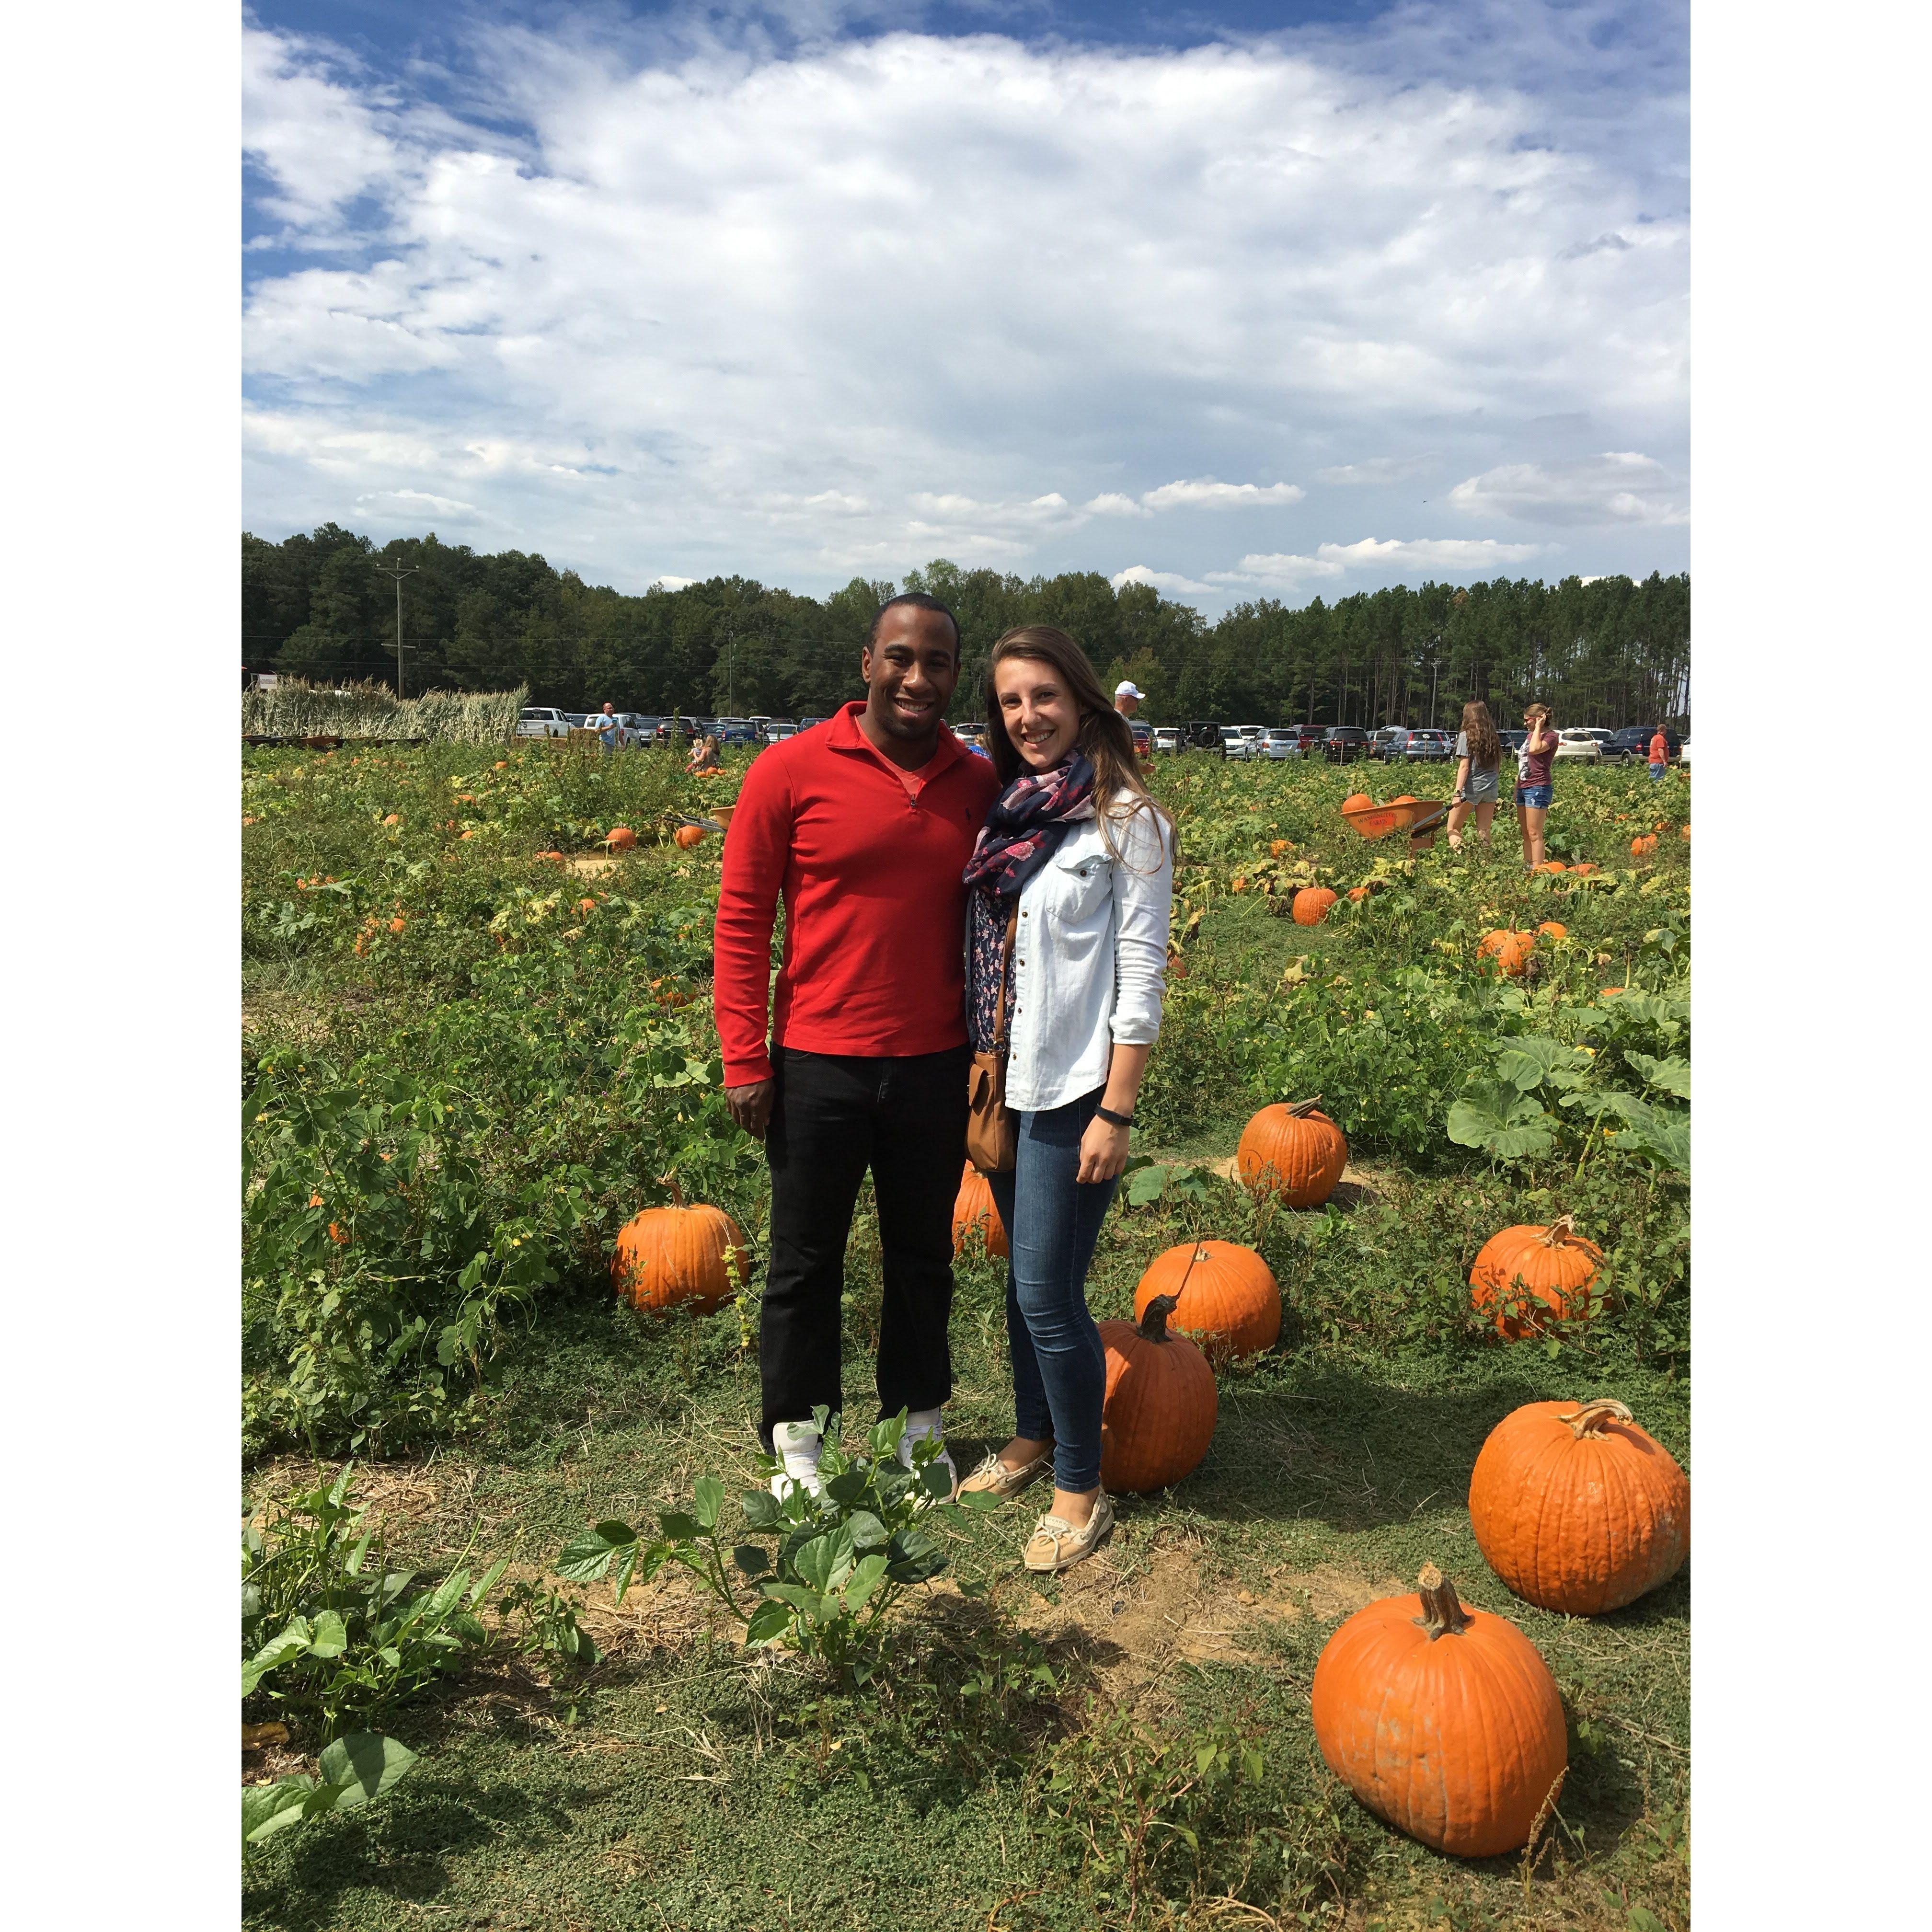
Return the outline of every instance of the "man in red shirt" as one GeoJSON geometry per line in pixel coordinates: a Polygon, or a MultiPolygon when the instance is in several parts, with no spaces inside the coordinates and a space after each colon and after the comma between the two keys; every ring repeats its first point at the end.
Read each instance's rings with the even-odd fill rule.
{"type": "Polygon", "coordinates": [[[814,1406],[842,1411],[840,1303],[851,1213],[868,1166],[878,1204],[884,1286],[876,1384],[882,1414],[909,1411],[902,1460],[919,1438],[942,1436],[940,1408],[952,1389],[947,1330],[952,1292],[951,1216],[964,1163],[969,1051],[964,1006],[964,868],[998,785],[988,761],[971,755],[943,722],[960,672],[958,623],[937,599],[907,594],[881,607],[861,659],[867,698],[760,754],[745,778],[726,836],[715,938],[715,1005],[732,1118],[765,1142],[772,1184],[770,1254],[760,1330],[761,1433],[792,1479],[817,1488],[814,1406]],[[778,899],[786,911],[782,958],[766,1032],[771,938],[778,899]]]}
{"type": "Polygon", "coordinates": [[[1669,755],[1668,742],[1661,725],[1656,727],[1647,750],[1650,776],[1653,782],[1660,782],[1664,776],[1669,755]]]}

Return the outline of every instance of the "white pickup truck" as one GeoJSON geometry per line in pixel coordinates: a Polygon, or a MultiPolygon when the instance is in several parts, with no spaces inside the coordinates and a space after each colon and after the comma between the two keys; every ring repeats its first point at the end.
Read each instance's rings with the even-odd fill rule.
{"type": "Polygon", "coordinates": [[[520,710],[515,734],[518,738],[568,738],[571,727],[562,711],[553,706],[524,706],[520,710]]]}

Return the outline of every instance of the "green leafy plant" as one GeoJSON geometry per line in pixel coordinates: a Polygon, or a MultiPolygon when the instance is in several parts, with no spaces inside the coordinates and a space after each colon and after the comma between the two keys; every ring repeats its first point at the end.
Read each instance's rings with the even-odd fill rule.
{"type": "Polygon", "coordinates": [[[263,1786],[244,1787],[242,1792],[242,1834],[244,1858],[272,1835],[328,1812],[360,1808],[380,1798],[416,1765],[418,1756],[394,1738],[374,1732],[359,1732],[336,1739],[322,1749],[319,1761],[319,1778],[297,1773],[263,1786]]]}
{"type": "Polygon", "coordinates": [[[352,1463],[327,1484],[284,1500],[264,1528],[244,1524],[242,1538],[242,1701],[259,1699],[304,1722],[327,1742],[386,1712],[427,1684],[455,1670],[488,1640],[475,1608],[501,1578],[506,1564],[497,1562],[474,1582],[460,1567],[436,1584],[418,1584],[414,1570],[390,1569],[365,1506],[351,1501],[352,1463]]]}
{"type": "MultiPolygon", "coordinates": [[[[748,1646],[784,1645],[831,1668],[850,1682],[864,1684],[879,1667],[884,1616],[904,1590],[943,1570],[946,1555],[922,1524],[930,1512],[958,1512],[938,1443],[924,1440],[914,1447],[910,1470],[897,1460],[906,1412],[876,1424],[858,1452],[848,1455],[838,1441],[838,1420],[820,1406],[813,1417],[823,1436],[819,1497],[794,1484],[781,1500],[767,1488],[746,1492],[739,1502],[743,1537],[726,1552],[724,1485],[710,1475],[698,1480],[689,1510],[660,1512],[656,1538],[648,1540],[622,1521],[602,1521],[565,1546],[555,1567],[565,1579],[588,1582],[612,1572],[619,1604],[633,1580],[651,1581],[668,1562],[683,1566],[742,1628],[748,1646]]],[[[768,1475],[781,1472],[776,1460],[759,1459],[768,1475]]]]}

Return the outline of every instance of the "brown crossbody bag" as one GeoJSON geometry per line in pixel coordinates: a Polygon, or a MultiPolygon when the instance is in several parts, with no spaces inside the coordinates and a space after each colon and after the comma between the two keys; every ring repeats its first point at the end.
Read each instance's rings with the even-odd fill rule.
{"type": "Polygon", "coordinates": [[[1004,1102],[1007,1059],[1006,985],[1016,940],[1018,910],[1017,900],[1008,921],[1002,948],[994,1037],[991,1050],[975,1052],[969,1075],[969,1108],[966,1145],[968,1158],[982,1174],[1004,1173],[1013,1169],[1016,1160],[1017,1120],[1004,1102]]]}

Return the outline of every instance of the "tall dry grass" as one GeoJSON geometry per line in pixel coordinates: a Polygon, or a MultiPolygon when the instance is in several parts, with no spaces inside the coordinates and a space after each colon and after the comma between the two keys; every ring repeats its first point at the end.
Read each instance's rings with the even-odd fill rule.
{"type": "Polygon", "coordinates": [[[430,692],[416,699],[398,700],[391,688],[374,681],[336,688],[285,678],[269,690],[245,690],[242,694],[242,736],[326,736],[382,740],[416,740],[477,744],[506,743],[512,739],[520,711],[528,699],[527,688],[490,693],[430,692]]]}

